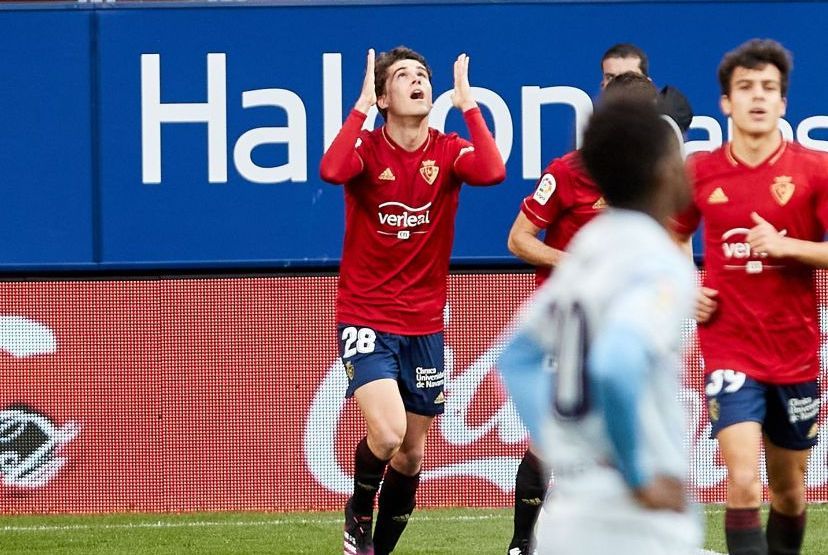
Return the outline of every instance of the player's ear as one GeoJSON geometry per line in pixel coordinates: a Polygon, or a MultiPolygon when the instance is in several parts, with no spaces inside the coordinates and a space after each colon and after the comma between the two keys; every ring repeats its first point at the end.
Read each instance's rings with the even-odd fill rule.
{"type": "Polygon", "coordinates": [[[720,107],[723,114],[730,117],[732,109],[730,100],[727,95],[722,95],[720,98],[720,107]]]}
{"type": "Polygon", "coordinates": [[[782,111],[780,115],[780,117],[784,117],[786,115],[787,103],[787,99],[788,98],[784,97],[782,99],[783,106],[782,107],[782,111]]]}
{"type": "Polygon", "coordinates": [[[387,110],[389,105],[388,99],[386,94],[382,94],[384,95],[378,97],[377,100],[377,107],[383,110],[387,110]]]}

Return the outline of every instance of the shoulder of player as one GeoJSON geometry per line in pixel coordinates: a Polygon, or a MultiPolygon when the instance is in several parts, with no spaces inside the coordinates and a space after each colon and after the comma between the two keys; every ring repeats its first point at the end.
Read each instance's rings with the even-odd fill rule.
{"type": "Polygon", "coordinates": [[[701,151],[695,152],[688,156],[685,163],[689,176],[695,185],[706,179],[714,177],[730,170],[732,166],[729,160],[727,152],[728,145],[726,144],[712,151],[701,151]]]}
{"type": "Polygon", "coordinates": [[[583,165],[577,152],[570,152],[563,156],[552,160],[543,170],[543,174],[550,174],[558,181],[565,180],[569,180],[574,178],[581,174],[586,175],[586,171],[583,167],[583,165]]]}
{"type": "Polygon", "coordinates": [[[689,155],[686,160],[686,165],[690,168],[702,168],[724,162],[726,162],[726,150],[727,144],[726,144],[711,151],[698,151],[689,155]]]}
{"type": "Polygon", "coordinates": [[[436,150],[449,156],[458,155],[464,148],[473,146],[468,140],[464,138],[456,132],[445,133],[434,128],[429,128],[429,144],[426,150],[432,152],[436,150]]]}
{"type": "Polygon", "coordinates": [[[796,160],[797,165],[806,165],[815,170],[821,169],[825,172],[828,167],[828,153],[812,149],[795,142],[789,142],[786,147],[788,156],[796,160]]]}
{"type": "Polygon", "coordinates": [[[363,150],[367,148],[372,150],[379,144],[385,141],[383,127],[381,126],[371,130],[364,129],[359,132],[358,139],[357,148],[363,150]]]}

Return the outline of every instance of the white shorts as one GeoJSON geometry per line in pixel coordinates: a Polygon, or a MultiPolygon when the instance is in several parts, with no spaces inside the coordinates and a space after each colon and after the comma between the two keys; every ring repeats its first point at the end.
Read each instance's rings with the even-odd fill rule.
{"type": "Polygon", "coordinates": [[[701,513],[694,507],[686,512],[656,511],[645,509],[635,502],[628,488],[616,470],[597,466],[576,478],[558,481],[538,520],[537,531],[538,555],[556,555],[563,553],[570,555],[697,555],[704,539],[701,513]]]}

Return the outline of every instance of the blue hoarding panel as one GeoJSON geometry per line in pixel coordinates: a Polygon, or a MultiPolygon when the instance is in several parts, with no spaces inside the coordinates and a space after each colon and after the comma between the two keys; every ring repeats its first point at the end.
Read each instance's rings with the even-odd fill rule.
{"type": "Polygon", "coordinates": [[[92,264],[94,260],[92,236],[93,218],[90,70],[90,13],[82,11],[18,11],[0,11],[0,59],[2,122],[0,126],[0,179],[3,193],[0,202],[0,261],[3,266],[14,265],[92,264]]]}
{"type": "MultiPolygon", "coordinates": [[[[18,35],[0,39],[5,48],[27,51],[29,64],[4,61],[11,82],[23,84],[1,93],[20,108],[4,142],[4,160],[25,192],[14,193],[29,206],[52,199],[19,224],[23,240],[5,251],[2,263],[72,265],[94,262],[101,268],[293,266],[335,264],[340,255],[343,221],[342,189],[320,182],[318,161],[359,93],[367,48],[386,50],[402,43],[422,52],[432,64],[435,104],[431,125],[467,135],[461,117],[449,105],[453,62],[459,52],[471,54],[471,81],[507,161],[508,181],[496,187],[462,191],[454,252],[455,262],[514,262],[504,243],[522,197],[530,193],[544,165],[573,147],[598,91],[600,55],[615,42],[634,42],[647,51],[654,82],[674,85],[687,94],[698,116],[689,135],[688,150],[709,150],[728,138],[727,122],[720,113],[716,67],[723,53],[751,37],[774,37],[796,54],[785,133],[809,146],[828,150],[828,107],[823,95],[828,77],[823,69],[824,35],[821,27],[828,5],[820,2],[633,3],[576,3],[281,6],[249,5],[108,6],[90,10],[97,18],[97,120],[92,121],[88,65],[75,71],[65,59],[86,59],[91,36],[60,38],[60,28],[82,19],[77,9],[51,12],[0,12],[18,35]],[[72,225],[83,231],[71,244],[75,251],[49,250],[58,228],[72,225]],[[33,35],[36,17],[56,17],[58,31],[33,35]],[[51,74],[62,95],[47,94],[31,83],[51,74]],[[55,39],[75,48],[57,52],[42,45],[55,39]],[[44,134],[30,130],[56,120],[61,123],[44,134]],[[91,175],[99,179],[99,198],[90,194],[91,175]],[[39,191],[43,183],[64,183],[58,191],[39,191]],[[60,173],[47,179],[24,171],[60,173]],[[99,207],[100,227],[93,224],[99,207]]],[[[23,205],[12,213],[26,214],[23,205]]]]}

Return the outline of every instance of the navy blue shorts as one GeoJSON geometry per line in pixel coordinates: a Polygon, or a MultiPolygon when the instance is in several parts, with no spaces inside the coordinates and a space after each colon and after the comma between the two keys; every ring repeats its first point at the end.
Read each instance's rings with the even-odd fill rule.
{"type": "Polygon", "coordinates": [[[820,407],[819,387],[817,380],[789,385],[777,385],[760,382],[734,370],[717,370],[706,376],[706,393],[709,415],[712,425],[711,437],[715,438],[721,429],[737,423],[752,421],[760,423],[763,431],[775,446],[792,450],[804,450],[816,446],[818,439],[818,419],[820,407]]]}
{"type": "Polygon", "coordinates": [[[432,416],[444,413],[444,385],[445,381],[444,360],[444,332],[426,335],[411,336],[377,332],[373,328],[339,323],[338,330],[340,356],[349,381],[345,397],[352,397],[357,388],[369,382],[385,378],[393,379],[397,382],[401,397],[406,411],[425,416],[432,416]]]}

